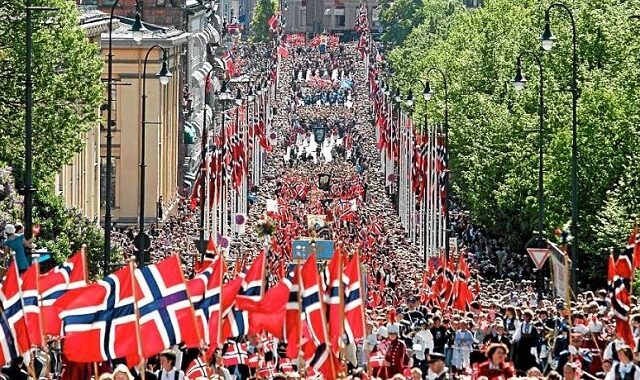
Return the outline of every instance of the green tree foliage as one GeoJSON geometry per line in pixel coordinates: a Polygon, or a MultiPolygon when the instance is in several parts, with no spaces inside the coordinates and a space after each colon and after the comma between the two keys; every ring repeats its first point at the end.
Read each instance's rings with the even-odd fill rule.
{"type": "Polygon", "coordinates": [[[271,34],[267,22],[276,12],[276,5],[273,0],[259,0],[256,6],[251,23],[251,29],[252,35],[251,40],[254,42],[266,42],[270,40],[271,34]]]}
{"type": "MultiPolygon", "coordinates": [[[[494,234],[505,237],[510,246],[524,254],[524,248],[536,228],[537,180],[538,71],[530,59],[525,59],[523,70],[530,81],[524,91],[516,93],[509,83],[514,77],[516,56],[523,50],[532,50],[541,55],[545,69],[546,127],[544,142],[546,221],[545,232],[550,236],[555,228],[570,220],[571,183],[571,96],[567,90],[571,77],[571,27],[566,15],[555,8],[551,16],[552,28],[558,39],[551,53],[539,49],[539,36],[543,26],[546,2],[498,0],[485,1],[485,7],[473,12],[465,11],[458,1],[453,12],[448,13],[451,2],[447,0],[424,0],[425,22],[413,29],[402,45],[391,51],[390,58],[396,79],[405,91],[410,87],[419,94],[427,71],[432,65],[443,69],[449,77],[451,178],[454,196],[463,207],[471,211],[473,219],[494,234]]],[[[580,227],[579,232],[580,267],[585,279],[602,279],[607,247],[624,245],[640,200],[636,168],[640,158],[640,110],[637,106],[640,93],[640,37],[640,21],[629,20],[632,11],[626,2],[574,0],[567,3],[574,11],[578,33],[580,99],[578,113],[580,227]]],[[[435,122],[442,121],[443,100],[441,79],[435,75],[431,81],[436,94],[428,109],[428,119],[435,122]]],[[[421,121],[425,111],[424,102],[418,102],[414,118],[421,121]]]]}
{"type": "MultiPolygon", "coordinates": [[[[91,273],[96,274],[102,242],[101,229],[74,210],[66,209],[61,199],[54,193],[53,182],[54,175],[82,149],[82,134],[97,125],[99,116],[97,112],[102,101],[103,91],[100,77],[103,63],[100,57],[98,46],[88,41],[84,32],[78,25],[79,16],[74,2],[63,0],[33,0],[34,6],[53,7],[58,9],[53,12],[33,11],[33,84],[34,92],[33,129],[34,181],[38,189],[35,200],[34,223],[41,225],[41,234],[38,238],[37,246],[50,249],[59,261],[87,244],[91,273]]],[[[20,187],[24,168],[24,138],[25,18],[25,4],[23,0],[5,0],[0,7],[0,132],[0,163],[4,162],[10,166],[0,165],[0,224],[23,220],[22,200],[14,190],[20,187]]]]}
{"type": "Polygon", "coordinates": [[[383,0],[379,6],[381,10],[380,15],[380,20],[382,24],[384,32],[381,41],[395,45],[401,44],[415,27],[421,24],[425,19],[425,14],[423,11],[423,0],[398,0],[394,1],[388,0],[383,0]]]}
{"type": "MultiPolygon", "coordinates": [[[[99,122],[97,112],[102,100],[102,88],[100,79],[102,64],[97,45],[90,43],[82,29],[78,25],[78,14],[74,2],[62,0],[35,0],[33,5],[58,8],[55,12],[33,11],[33,62],[34,104],[33,112],[34,148],[34,180],[39,187],[41,182],[50,181],[53,175],[82,148],[81,134],[99,122]]],[[[25,2],[21,0],[5,0],[0,8],[0,104],[0,160],[9,163],[17,172],[16,179],[21,180],[24,158],[24,96],[25,34],[25,2]]]]}

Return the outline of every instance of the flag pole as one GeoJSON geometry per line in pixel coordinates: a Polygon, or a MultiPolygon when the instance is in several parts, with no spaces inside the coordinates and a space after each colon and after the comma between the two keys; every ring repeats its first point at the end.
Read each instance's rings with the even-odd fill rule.
{"type": "MultiPolygon", "coordinates": [[[[303,320],[302,297],[302,293],[301,268],[301,260],[300,255],[298,250],[298,255],[296,255],[296,274],[298,290],[297,294],[298,308],[300,315],[300,324],[298,330],[298,371],[302,372],[306,367],[305,361],[302,352],[302,333],[304,320],[303,320]]],[[[303,249],[304,252],[304,246],[303,249]]]]}
{"type": "Polygon", "coordinates": [[[133,303],[135,316],[136,316],[135,321],[136,339],[138,355],[140,360],[139,364],[140,368],[140,375],[142,380],[145,380],[146,376],[145,366],[145,362],[143,354],[141,339],[141,331],[139,322],[140,318],[139,310],[137,302],[137,291],[136,287],[137,283],[135,277],[135,272],[136,268],[134,265],[134,260],[130,256],[129,261],[129,267],[132,285],[132,289],[134,301],[133,303]]]}

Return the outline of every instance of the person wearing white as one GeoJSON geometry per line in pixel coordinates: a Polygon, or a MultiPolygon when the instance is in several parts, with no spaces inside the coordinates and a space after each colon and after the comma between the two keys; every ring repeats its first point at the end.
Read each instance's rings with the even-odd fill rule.
{"type": "Polygon", "coordinates": [[[606,374],[605,380],[640,380],[640,368],[632,362],[633,358],[633,351],[629,346],[623,345],[617,351],[619,362],[613,364],[610,371],[606,374]]]}
{"type": "Polygon", "coordinates": [[[160,365],[161,369],[157,373],[158,380],[185,380],[184,372],[176,368],[175,367],[176,355],[171,351],[165,351],[160,354],[160,365]]]}

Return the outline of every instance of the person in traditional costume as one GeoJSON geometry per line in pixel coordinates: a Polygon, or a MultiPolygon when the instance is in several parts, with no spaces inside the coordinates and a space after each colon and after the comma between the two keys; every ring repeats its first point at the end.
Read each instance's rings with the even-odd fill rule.
{"type": "Polygon", "coordinates": [[[406,365],[408,364],[408,355],[405,343],[398,339],[399,327],[397,324],[391,324],[387,326],[387,330],[389,339],[389,343],[385,357],[385,365],[387,369],[387,376],[391,377],[397,374],[402,374],[406,365]]]}
{"type": "Polygon", "coordinates": [[[489,346],[486,353],[488,360],[478,366],[477,370],[474,371],[473,378],[477,379],[481,377],[485,377],[489,380],[498,379],[508,379],[515,376],[515,370],[513,367],[512,363],[506,361],[508,353],[508,349],[506,345],[498,343],[494,343],[489,346]]]}

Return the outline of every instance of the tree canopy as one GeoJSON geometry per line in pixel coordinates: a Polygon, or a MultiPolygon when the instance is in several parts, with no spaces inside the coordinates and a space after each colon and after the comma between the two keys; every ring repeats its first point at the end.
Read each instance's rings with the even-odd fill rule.
{"type": "MultiPolygon", "coordinates": [[[[445,0],[422,0],[424,21],[409,32],[407,38],[388,54],[395,78],[405,92],[412,86],[414,93],[421,93],[427,69],[432,66],[440,67],[449,77],[451,181],[455,200],[472,213],[472,219],[493,234],[504,237],[512,249],[523,253],[536,228],[537,180],[538,71],[531,58],[524,58],[523,69],[529,81],[524,91],[516,92],[510,83],[514,76],[517,55],[524,50],[534,51],[541,57],[545,74],[545,129],[544,140],[545,234],[551,238],[554,230],[571,220],[571,94],[567,89],[571,80],[571,27],[567,15],[557,8],[551,11],[551,24],[558,41],[550,53],[540,50],[539,37],[544,25],[544,12],[548,4],[535,1],[486,0],[484,7],[472,12],[464,10],[461,2],[445,0]]],[[[626,2],[575,0],[567,3],[573,10],[578,32],[579,80],[580,93],[578,109],[578,164],[579,246],[582,280],[602,277],[607,247],[623,247],[633,224],[640,200],[636,169],[640,159],[640,110],[637,106],[640,93],[640,37],[640,20],[628,19],[634,11],[626,2]]],[[[442,121],[443,102],[441,78],[433,77],[430,82],[437,95],[428,108],[428,119],[435,122],[442,121]]],[[[414,120],[422,120],[425,110],[424,102],[417,102],[414,120]]]]}
{"type": "Polygon", "coordinates": [[[252,18],[251,25],[252,36],[251,38],[253,42],[266,42],[270,40],[271,36],[270,30],[268,25],[268,21],[276,12],[276,6],[273,0],[259,0],[257,4],[252,18]]]}
{"type": "MultiPolygon", "coordinates": [[[[33,127],[34,179],[37,184],[51,179],[82,147],[81,134],[98,123],[98,110],[102,100],[103,92],[100,79],[102,64],[97,45],[89,42],[84,32],[79,26],[78,12],[74,3],[63,0],[38,0],[34,5],[58,8],[56,11],[33,11],[33,84],[34,92],[33,127]]],[[[24,118],[25,14],[25,5],[23,0],[6,0],[0,9],[0,129],[4,132],[0,136],[0,160],[11,164],[18,174],[23,171],[24,159],[24,118]]]]}

